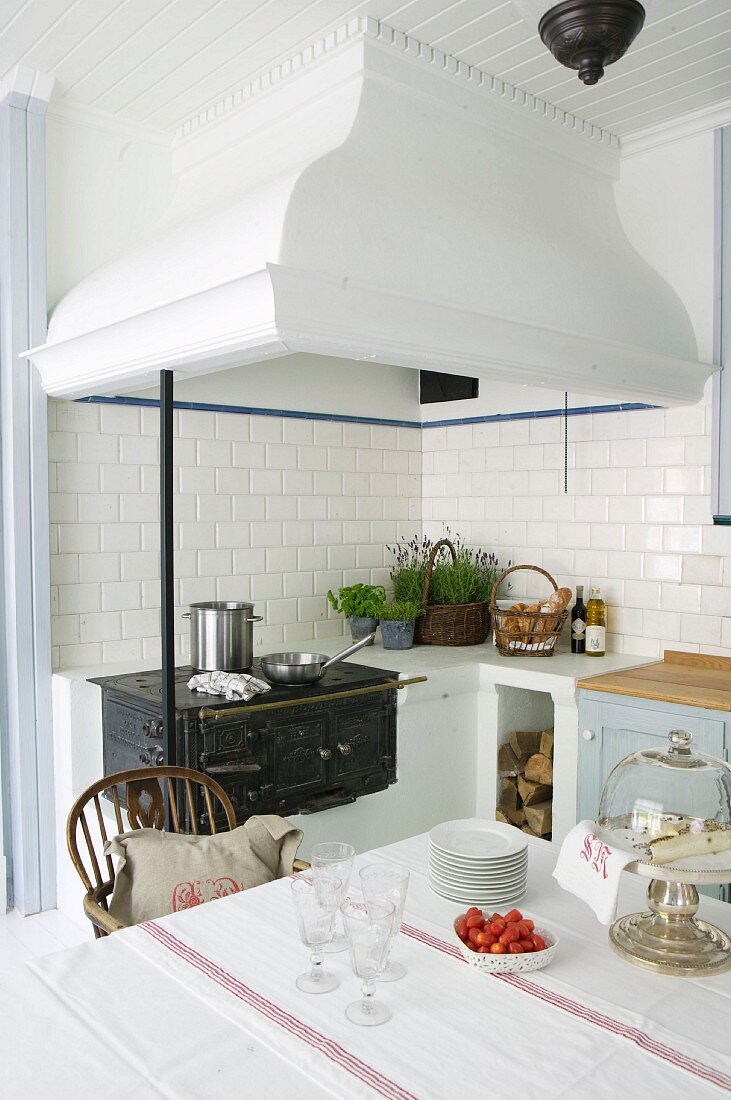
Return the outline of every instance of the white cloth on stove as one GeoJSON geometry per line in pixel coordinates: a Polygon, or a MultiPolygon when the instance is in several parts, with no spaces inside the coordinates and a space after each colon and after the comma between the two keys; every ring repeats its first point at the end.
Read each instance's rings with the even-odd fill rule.
{"type": "Polygon", "coordinates": [[[190,690],[211,695],[222,696],[231,701],[248,701],[256,695],[267,692],[272,689],[269,684],[249,674],[217,671],[201,673],[192,676],[187,685],[190,690]]]}
{"type": "Polygon", "coordinates": [[[599,921],[605,925],[611,924],[616,916],[618,894],[622,869],[638,858],[636,853],[610,846],[595,834],[596,824],[588,819],[578,823],[567,835],[563,842],[553,875],[563,889],[574,894],[593,909],[599,921]]]}

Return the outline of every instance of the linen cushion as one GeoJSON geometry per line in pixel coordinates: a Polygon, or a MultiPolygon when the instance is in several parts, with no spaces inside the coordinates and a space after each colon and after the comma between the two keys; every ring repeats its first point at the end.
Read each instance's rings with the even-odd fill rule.
{"type": "Polygon", "coordinates": [[[295,855],[303,836],[302,832],[285,819],[274,815],[254,816],[234,830],[210,836],[182,835],[146,828],[124,833],[110,840],[105,847],[105,852],[117,858],[116,879],[109,909],[112,916],[127,926],[189,908],[268,882],[292,872],[295,855]]]}

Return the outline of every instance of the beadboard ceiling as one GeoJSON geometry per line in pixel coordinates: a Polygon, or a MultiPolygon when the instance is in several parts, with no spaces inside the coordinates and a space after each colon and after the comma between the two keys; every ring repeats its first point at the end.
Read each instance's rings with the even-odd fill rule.
{"type": "Polygon", "coordinates": [[[654,0],[645,28],[627,57],[609,68],[603,81],[593,88],[583,88],[576,75],[557,64],[509,0],[207,0],[0,0],[0,77],[20,63],[54,76],[57,98],[107,112],[121,120],[170,131],[241,84],[333,28],[358,15],[368,15],[621,136],[631,134],[731,100],[731,3],[727,0],[654,0]]]}

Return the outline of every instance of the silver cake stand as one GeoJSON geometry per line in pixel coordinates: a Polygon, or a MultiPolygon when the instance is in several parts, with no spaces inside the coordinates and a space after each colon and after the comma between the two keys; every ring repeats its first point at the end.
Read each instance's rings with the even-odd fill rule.
{"type": "Polygon", "coordinates": [[[699,905],[698,885],[724,884],[731,881],[731,869],[681,869],[668,865],[655,865],[642,860],[627,865],[626,869],[650,880],[647,892],[649,911],[633,913],[616,920],[609,930],[610,943],[618,954],[632,963],[657,973],[680,976],[687,975],[699,977],[718,973],[731,967],[731,938],[726,932],[696,916],[699,905]]]}

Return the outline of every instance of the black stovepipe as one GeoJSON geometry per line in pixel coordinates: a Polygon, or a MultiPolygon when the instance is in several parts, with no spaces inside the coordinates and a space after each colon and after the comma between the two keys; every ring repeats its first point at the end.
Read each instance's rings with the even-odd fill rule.
{"type": "Polygon", "coordinates": [[[174,608],[174,545],[173,506],[174,487],[173,422],[173,372],[169,370],[160,370],[160,517],[162,689],[163,747],[165,764],[176,765],[175,659],[174,608]]]}

